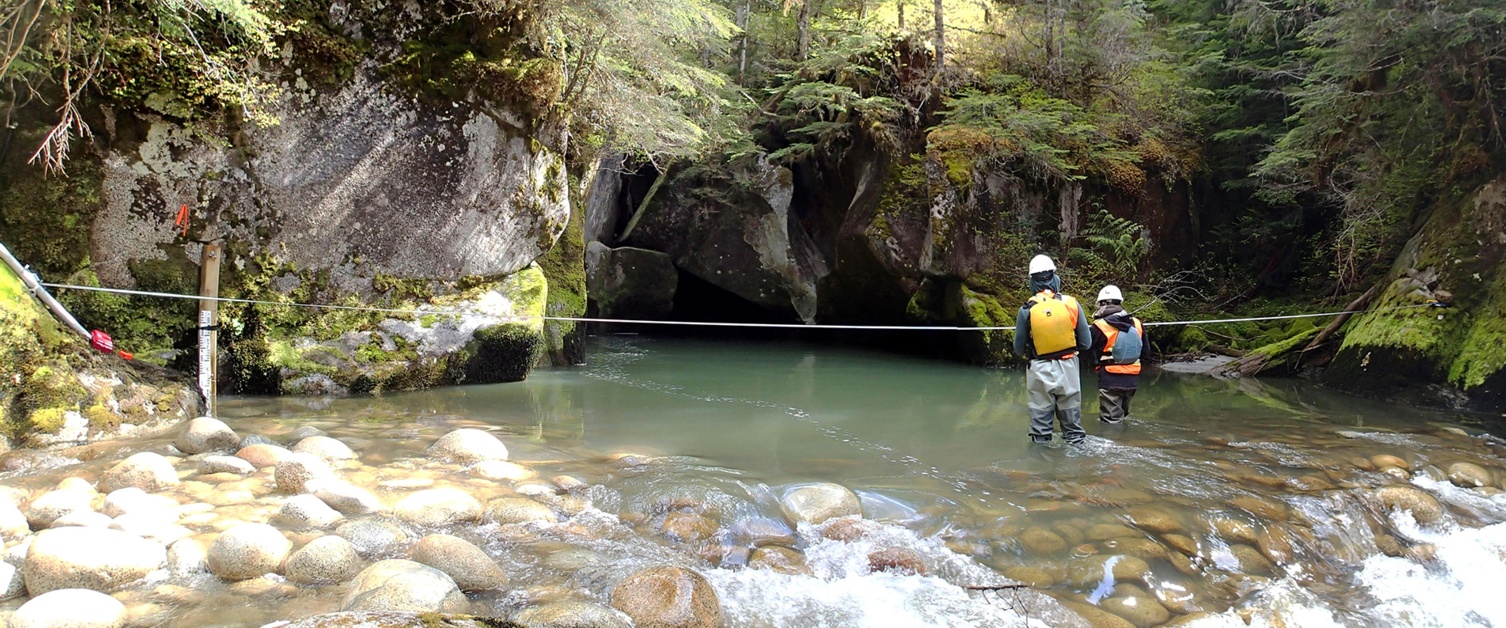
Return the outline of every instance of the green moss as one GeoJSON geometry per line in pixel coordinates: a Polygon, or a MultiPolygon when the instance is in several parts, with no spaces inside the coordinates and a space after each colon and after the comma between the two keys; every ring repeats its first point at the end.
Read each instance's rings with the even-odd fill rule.
{"type": "Polygon", "coordinates": [[[57,364],[50,366],[40,366],[22,383],[19,396],[22,403],[32,408],[58,408],[75,409],[88,395],[71,370],[64,365],[57,364]]]}
{"type": "Polygon", "coordinates": [[[30,433],[56,434],[65,426],[67,408],[45,408],[30,412],[28,419],[30,433]]]}
{"type": "Polygon", "coordinates": [[[101,404],[94,404],[84,409],[83,415],[88,421],[92,432],[112,432],[119,428],[121,421],[121,417],[101,404]]]}
{"type": "MultiPolygon", "coordinates": [[[[587,294],[584,263],[583,203],[572,203],[570,217],[563,233],[548,252],[538,262],[548,286],[545,314],[556,317],[583,317],[587,307],[587,294]]],[[[582,331],[574,321],[547,321],[544,331],[548,356],[557,365],[572,365],[584,362],[585,356],[582,331]]]]}

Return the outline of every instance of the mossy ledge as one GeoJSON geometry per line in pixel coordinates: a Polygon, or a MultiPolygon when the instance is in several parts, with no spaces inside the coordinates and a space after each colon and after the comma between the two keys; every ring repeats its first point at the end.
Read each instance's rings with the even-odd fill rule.
{"type": "Polygon", "coordinates": [[[124,433],[158,428],[199,414],[200,399],[190,387],[187,377],[161,368],[92,352],[82,340],[68,331],[28,294],[19,279],[8,267],[0,266],[0,451],[15,446],[41,447],[79,444],[124,433]]]}

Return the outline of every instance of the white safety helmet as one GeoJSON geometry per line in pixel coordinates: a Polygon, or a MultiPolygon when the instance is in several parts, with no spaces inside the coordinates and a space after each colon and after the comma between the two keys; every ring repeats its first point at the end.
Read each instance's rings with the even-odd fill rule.
{"type": "Polygon", "coordinates": [[[1107,301],[1123,302],[1123,297],[1121,291],[1117,286],[1111,285],[1106,285],[1099,293],[1097,297],[1097,302],[1101,304],[1107,301]]]}
{"type": "Polygon", "coordinates": [[[1029,274],[1032,275],[1043,272],[1056,270],[1056,266],[1050,257],[1044,254],[1041,254],[1034,257],[1029,264],[1029,274]]]}

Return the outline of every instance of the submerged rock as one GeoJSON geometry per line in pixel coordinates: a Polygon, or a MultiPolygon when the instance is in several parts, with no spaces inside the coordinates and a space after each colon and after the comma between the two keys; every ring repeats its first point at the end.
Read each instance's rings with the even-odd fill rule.
{"type": "Polygon", "coordinates": [[[448,535],[430,535],[421,539],[411,550],[412,560],[439,570],[450,576],[462,591],[479,591],[499,588],[507,584],[508,578],[498,565],[478,547],[460,538],[448,535]]]}
{"type": "Polygon", "coordinates": [[[9,628],[119,628],[125,624],[127,613],[126,606],[109,595],[89,589],[60,589],[37,596],[23,604],[10,619],[9,628]]]}
{"type": "Polygon", "coordinates": [[[384,560],[366,568],[355,577],[351,589],[342,602],[342,609],[348,611],[368,611],[461,612],[468,606],[467,600],[450,577],[437,569],[409,560],[384,560]]]}
{"type": "Polygon", "coordinates": [[[809,575],[813,573],[807,563],[805,556],[798,551],[791,548],[773,545],[758,548],[753,551],[748,562],[749,569],[764,569],[791,575],[809,575]]]}
{"type": "Polygon", "coordinates": [[[868,553],[867,560],[870,572],[885,572],[903,575],[927,575],[929,571],[923,557],[913,550],[905,548],[887,548],[868,553]]]}
{"type": "Polygon", "coordinates": [[[1444,512],[1442,507],[1433,496],[1417,488],[1403,485],[1391,485],[1376,490],[1374,498],[1387,509],[1399,509],[1410,513],[1417,522],[1425,524],[1434,522],[1442,518],[1444,512]]]}
{"type": "Polygon", "coordinates": [[[1122,587],[1117,587],[1115,595],[1100,602],[1100,607],[1127,620],[1139,628],[1148,628],[1165,623],[1170,617],[1170,612],[1155,599],[1142,591],[1133,588],[1121,595],[1122,587]]]}
{"type": "Polygon", "coordinates": [[[1040,527],[1030,527],[1021,532],[1018,538],[1022,546],[1030,553],[1044,556],[1058,553],[1065,550],[1068,546],[1067,541],[1053,531],[1040,527]]]}
{"type": "Polygon", "coordinates": [[[718,628],[723,624],[720,602],[715,591],[705,577],[694,571],[680,567],[660,566],[640,570],[619,583],[611,592],[611,605],[631,617],[635,625],[686,628],[718,628]]]}
{"type": "Polygon", "coordinates": [[[1448,480],[1457,486],[1465,488],[1472,488],[1488,486],[1493,484],[1490,472],[1482,466],[1468,462],[1461,461],[1450,464],[1446,469],[1448,480]]]}
{"type": "Polygon", "coordinates": [[[109,593],[133,583],[166,564],[166,551],[161,545],[124,532],[102,528],[67,527],[43,531],[37,535],[27,551],[27,557],[22,569],[28,592],[35,596],[52,590],[79,588],[109,593]]]}
{"type": "Polygon", "coordinates": [[[296,453],[307,453],[327,461],[336,461],[352,459],[357,457],[354,451],[344,443],[328,436],[317,435],[305,438],[297,442],[291,450],[296,453]]]}
{"type": "Polygon", "coordinates": [[[786,492],[781,501],[781,507],[787,518],[796,523],[819,524],[833,518],[847,516],[862,516],[861,503],[856,494],[846,487],[831,483],[819,483],[796,487],[786,492]]]}

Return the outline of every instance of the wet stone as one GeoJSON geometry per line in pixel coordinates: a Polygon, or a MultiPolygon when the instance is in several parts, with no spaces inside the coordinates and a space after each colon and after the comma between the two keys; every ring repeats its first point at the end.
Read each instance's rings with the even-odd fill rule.
{"type": "Polygon", "coordinates": [[[508,460],[509,453],[505,445],[493,434],[478,429],[466,428],[451,432],[442,437],[429,448],[430,455],[437,459],[464,464],[488,460],[508,460]]]}
{"type": "Polygon", "coordinates": [[[749,567],[755,569],[763,569],[790,575],[811,575],[812,573],[803,554],[796,550],[790,548],[778,546],[768,546],[755,549],[749,560],[749,567]]]}
{"type": "Polygon", "coordinates": [[[26,561],[21,568],[29,592],[34,595],[60,589],[79,588],[110,592],[131,584],[164,565],[166,558],[165,549],[156,543],[119,531],[101,528],[70,527],[44,531],[38,534],[28,548],[26,561]]]}
{"type": "Polygon", "coordinates": [[[702,541],[712,537],[718,532],[718,525],[710,519],[697,513],[672,512],[665,515],[661,529],[662,533],[669,538],[682,542],[702,541]]]}
{"type": "Polygon", "coordinates": [[[336,534],[348,540],[363,557],[373,557],[390,555],[400,546],[408,541],[408,534],[395,522],[381,517],[371,517],[344,523],[336,529],[336,534]]]}
{"type": "Polygon", "coordinates": [[[1086,541],[1082,528],[1069,522],[1058,521],[1052,524],[1051,530],[1060,536],[1071,546],[1079,545],[1086,541]]]}
{"type": "Polygon", "coordinates": [[[674,626],[688,628],[718,628],[723,624],[721,606],[715,591],[705,577],[691,570],[678,567],[660,566],[640,570],[619,583],[611,592],[611,605],[633,619],[634,625],[651,626],[674,626]]]}
{"type": "Polygon", "coordinates": [[[498,588],[507,585],[508,577],[497,564],[478,547],[460,538],[448,535],[429,535],[420,540],[411,550],[411,560],[440,570],[450,577],[462,591],[478,591],[498,588]]]}
{"type": "Polygon", "coordinates": [[[1114,538],[1133,537],[1138,537],[1144,535],[1139,531],[1134,529],[1120,524],[1095,524],[1087,528],[1084,536],[1089,541],[1101,541],[1114,538]]]}
{"type": "Polygon", "coordinates": [[[1393,455],[1379,454],[1371,457],[1370,462],[1377,468],[1391,467],[1406,470],[1411,470],[1412,466],[1407,460],[1393,455]]]}
{"type": "Polygon", "coordinates": [[[796,541],[794,532],[786,523],[765,517],[754,517],[737,522],[734,526],[736,536],[752,546],[757,547],[767,545],[793,545],[796,541]]]}
{"type": "Polygon", "coordinates": [[[265,574],[277,572],[290,552],[293,545],[280,531],[266,524],[250,523],[241,523],[230,528],[221,534],[211,543],[207,553],[207,561],[211,572],[225,580],[242,580],[260,577],[265,574]]]}
{"type": "Polygon", "coordinates": [[[1146,561],[1167,559],[1167,550],[1156,542],[1142,538],[1120,538],[1107,540],[1100,543],[1105,554],[1121,554],[1136,557],[1146,561]]]}
{"type": "Polygon", "coordinates": [[[1132,556],[1116,555],[1100,555],[1071,560],[1067,566],[1067,582],[1077,586],[1095,585],[1103,581],[1106,575],[1111,575],[1117,581],[1142,581],[1150,571],[1149,565],[1143,560],[1132,556]]]}
{"type": "Polygon", "coordinates": [[[220,420],[209,417],[199,417],[187,422],[173,443],[179,450],[190,455],[213,451],[227,451],[236,449],[241,439],[230,427],[220,420]]]}
{"type": "Polygon", "coordinates": [[[1459,461],[1447,465],[1446,472],[1448,480],[1457,486],[1465,488],[1472,488],[1488,486],[1493,484],[1490,472],[1481,466],[1470,462],[1459,461]]]}
{"type": "Polygon", "coordinates": [[[462,490],[453,488],[436,488],[416,492],[400,500],[394,507],[394,513],[399,519],[412,525],[423,527],[436,527],[481,520],[482,506],[474,497],[462,490]]]}
{"type": "Polygon", "coordinates": [[[356,576],[342,604],[344,611],[375,611],[462,612],[468,605],[467,600],[450,577],[439,570],[409,560],[385,560],[367,567],[356,576]]]}
{"type": "Polygon", "coordinates": [[[1286,520],[1288,509],[1285,504],[1254,496],[1243,496],[1227,501],[1232,506],[1245,510],[1260,519],[1271,521],[1286,520]]]}
{"type": "Polygon", "coordinates": [[[1127,517],[1132,525],[1143,530],[1155,533],[1170,533],[1182,531],[1183,526],[1175,517],[1161,510],[1150,508],[1137,508],[1129,511],[1127,517]]]}
{"type": "Polygon", "coordinates": [[[1230,551],[1238,562],[1240,571],[1246,574],[1269,575],[1274,572],[1274,565],[1253,546],[1241,544],[1234,544],[1230,546],[1230,551]]]}
{"type": "Polygon", "coordinates": [[[553,510],[548,506],[525,497],[505,497],[492,500],[487,504],[485,517],[487,521],[505,525],[535,522],[555,522],[557,518],[553,510]]]}
{"type": "Polygon", "coordinates": [[[820,524],[830,519],[847,516],[862,516],[861,504],[855,493],[843,486],[831,483],[819,483],[793,488],[786,492],[781,501],[781,506],[786,517],[793,522],[800,523],[820,524]]]}
{"type": "Polygon", "coordinates": [[[9,624],[10,628],[118,628],[126,623],[127,610],[124,604],[104,593],[85,589],[60,589],[36,596],[22,605],[10,619],[9,624]]]}
{"type": "Polygon", "coordinates": [[[1263,555],[1276,564],[1290,564],[1295,556],[1295,549],[1289,533],[1282,526],[1267,526],[1256,536],[1257,547],[1263,555]]]}
{"type": "Polygon", "coordinates": [[[1100,604],[1101,608],[1127,620],[1139,628],[1146,628],[1159,625],[1167,621],[1170,617],[1170,612],[1155,599],[1142,592],[1128,595],[1120,595],[1117,588],[1116,595],[1103,600],[1100,604]]]}
{"type": "Polygon", "coordinates": [[[870,572],[884,572],[902,575],[927,575],[929,571],[923,558],[915,551],[905,548],[885,548],[870,553],[867,558],[870,572]]]}
{"type": "Polygon", "coordinates": [[[567,600],[526,608],[512,618],[515,623],[532,628],[632,628],[632,620],[624,613],[612,608],[584,601],[567,600]]]}
{"type": "Polygon", "coordinates": [[[1036,555],[1045,556],[1054,554],[1064,551],[1068,546],[1067,541],[1053,531],[1039,527],[1032,527],[1024,530],[1019,537],[1020,544],[1029,552],[1036,555]]]}
{"type": "Polygon", "coordinates": [[[1410,486],[1400,485],[1393,485],[1380,488],[1375,493],[1375,497],[1385,508],[1393,510],[1403,510],[1409,512],[1417,522],[1425,524],[1435,522],[1443,517],[1443,508],[1434,497],[1424,491],[1410,486]]]}
{"type": "Polygon", "coordinates": [[[851,516],[847,516],[828,521],[821,530],[822,538],[842,542],[853,542],[877,533],[880,529],[877,523],[851,516]]]}
{"type": "Polygon", "coordinates": [[[291,450],[296,453],[306,453],[328,461],[336,461],[353,459],[357,457],[350,447],[338,440],[327,436],[312,436],[298,441],[291,450]]]}
{"type": "Polygon", "coordinates": [[[1228,515],[1219,515],[1210,519],[1209,523],[1220,537],[1230,542],[1247,543],[1255,543],[1257,536],[1255,527],[1251,524],[1228,515]]]}
{"type": "Polygon", "coordinates": [[[314,539],[288,557],[284,570],[289,580],[303,584],[329,584],[343,582],[351,578],[360,570],[362,561],[353,545],[340,536],[330,535],[314,539]]]}
{"type": "Polygon", "coordinates": [[[311,482],[327,481],[333,479],[334,473],[324,460],[308,453],[291,453],[282,460],[276,463],[274,474],[277,489],[282,492],[295,494],[306,492],[311,482]]]}
{"type": "Polygon", "coordinates": [[[1004,570],[1004,574],[1008,577],[1021,583],[1031,586],[1044,588],[1056,586],[1059,579],[1043,568],[1031,566],[1015,566],[1004,570]]]}
{"type": "Polygon", "coordinates": [[[135,487],[150,492],[179,484],[178,474],[170,461],[159,454],[148,452],[142,452],[133,455],[113,467],[104,474],[99,483],[98,491],[108,493],[122,488],[135,487]]]}
{"type": "Polygon", "coordinates": [[[257,468],[274,467],[294,454],[290,450],[274,444],[253,444],[244,447],[236,452],[235,457],[245,460],[257,468]]]}
{"type": "Polygon", "coordinates": [[[1189,536],[1180,534],[1167,534],[1162,536],[1163,540],[1174,549],[1188,556],[1193,556],[1198,554],[1198,544],[1196,540],[1189,536]]]}
{"type": "Polygon", "coordinates": [[[1094,628],[1136,628],[1134,624],[1114,614],[1095,606],[1080,602],[1063,601],[1063,605],[1078,614],[1094,628]]]}

